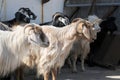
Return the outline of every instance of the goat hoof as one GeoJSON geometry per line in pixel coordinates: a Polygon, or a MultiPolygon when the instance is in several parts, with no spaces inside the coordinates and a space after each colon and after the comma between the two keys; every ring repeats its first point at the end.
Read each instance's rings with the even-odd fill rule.
{"type": "Polygon", "coordinates": [[[85,72],[85,69],[80,70],[83,72],[85,72]]]}
{"type": "Polygon", "coordinates": [[[109,69],[112,70],[116,70],[116,67],[112,65],[109,65],[105,67],[109,69]]]}
{"type": "Polygon", "coordinates": [[[72,70],[72,73],[77,73],[77,70],[72,70]]]}

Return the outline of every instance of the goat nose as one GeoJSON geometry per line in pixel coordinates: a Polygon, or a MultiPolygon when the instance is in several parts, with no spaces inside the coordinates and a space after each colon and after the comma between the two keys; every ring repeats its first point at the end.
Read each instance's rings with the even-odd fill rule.
{"type": "Polygon", "coordinates": [[[46,43],[48,47],[50,43],[49,42],[48,40],[46,43]]]}
{"type": "Polygon", "coordinates": [[[47,44],[49,45],[50,43],[48,40],[47,44]]]}
{"type": "Polygon", "coordinates": [[[38,16],[34,16],[34,19],[38,18],[36,17],[38,16]]]}

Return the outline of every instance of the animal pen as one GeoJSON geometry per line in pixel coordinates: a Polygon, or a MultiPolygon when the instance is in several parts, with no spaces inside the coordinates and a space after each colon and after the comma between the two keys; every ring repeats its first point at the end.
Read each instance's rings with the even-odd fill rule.
{"type": "MultiPolygon", "coordinates": [[[[15,18],[15,12],[17,12],[21,7],[28,8],[34,13],[36,18],[29,21],[30,23],[43,24],[47,22],[51,21],[51,24],[46,24],[48,25],[52,25],[54,20],[53,19],[53,15],[57,12],[58,12],[65,14],[61,16],[65,17],[66,15],[69,20],[66,20],[67,24],[64,24],[64,20],[63,22],[64,26],[68,25],[76,18],[81,18],[87,20],[89,15],[95,15],[102,20],[100,24],[99,25],[101,29],[100,32],[97,32],[97,37],[94,41],[90,43],[90,49],[89,53],[85,59],[85,72],[84,70],[82,71],[80,66],[82,61],[79,58],[82,56],[76,56],[78,57],[76,65],[77,69],[78,70],[71,73],[71,67],[68,62],[66,58],[66,60],[63,67],[60,70],[58,66],[57,72],[59,73],[54,74],[54,75],[58,75],[56,79],[56,77],[49,77],[48,79],[50,80],[113,80],[120,79],[120,0],[0,0],[0,22],[5,21],[11,20],[11,19],[15,18]]],[[[24,71],[24,79],[22,80],[38,80],[44,79],[42,78],[37,76],[37,71],[36,67],[31,69],[25,67],[24,71]]],[[[17,78],[13,76],[9,78],[1,78],[1,74],[0,76],[0,80],[21,80],[17,78]]],[[[52,67],[51,71],[51,75],[49,76],[53,75],[54,69],[52,67]]],[[[59,44],[61,44],[60,47],[64,45],[60,43],[59,42],[61,41],[58,41],[58,45],[59,44]]],[[[60,36],[56,38],[56,42],[58,40],[59,40],[60,36]]],[[[34,56],[34,58],[32,54],[32,59],[36,58],[36,56],[34,56]]],[[[7,77],[11,76],[11,72],[10,75],[4,76],[7,77]]],[[[81,50],[81,48],[77,47],[78,50],[81,50]]],[[[47,32],[46,30],[46,34],[49,35],[47,32]]],[[[12,75],[15,74],[13,71],[12,75]]],[[[18,74],[20,77],[23,76],[18,74]]],[[[52,47],[51,49],[51,50],[55,47],[52,47]]],[[[61,61],[57,61],[59,62],[55,64],[57,64],[61,61]]],[[[45,79],[43,80],[47,80],[47,79],[43,78],[45,79]]],[[[58,34],[56,33],[57,34],[53,36],[55,36],[58,34]]],[[[35,66],[38,65],[37,63],[35,66]]],[[[57,19],[60,20],[60,18],[57,19]]],[[[63,26],[59,26],[62,27],[64,27],[63,26]]],[[[93,26],[95,25],[94,23],[93,26]]],[[[0,27],[2,26],[1,24],[0,27]]],[[[51,58],[53,57],[48,57],[51,58]]],[[[47,59],[42,59],[45,60],[47,59]]]]}

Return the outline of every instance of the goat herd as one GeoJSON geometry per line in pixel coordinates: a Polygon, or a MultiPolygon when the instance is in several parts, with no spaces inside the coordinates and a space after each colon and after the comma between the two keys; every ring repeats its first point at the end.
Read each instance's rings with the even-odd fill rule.
{"type": "MultiPolygon", "coordinates": [[[[98,40],[100,44],[100,39],[99,37],[106,35],[104,33],[108,31],[112,32],[116,30],[116,27],[107,27],[107,23],[105,28],[102,24],[106,25],[103,23],[108,21],[106,20],[104,21],[97,17],[98,16],[92,15],[88,16],[86,19],[78,18],[73,19],[70,23],[70,19],[65,15],[63,13],[57,12],[52,16],[52,21],[40,24],[30,23],[30,20],[34,20],[36,19],[36,15],[28,8],[20,8],[15,14],[15,18],[9,21],[1,21],[0,24],[0,73],[1,79],[9,80],[10,76],[6,78],[6,76],[15,74],[14,77],[18,80],[23,80],[23,72],[25,68],[25,67],[30,68],[35,68],[38,76],[43,75],[44,80],[49,80],[49,76],[51,73],[52,77],[52,80],[56,80],[57,78],[58,73],[66,61],[69,65],[72,70],[72,72],[77,72],[76,63],[78,58],[80,57],[81,61],[81,66],[83,71],[85,70],[84,63],[84,61],[90,51],[90,47],[92,51],[94,53],[94,49],[97,44],[96,42],[98,37],[98,40]],[[100,35],[102,31],[102,35],[97,36],[97,32],[100,35]],[[91,48],[90,44],[94,44],[95,43],[91,48]]],[[[111,18],[108,20],[111,21],[111,18]]]]}

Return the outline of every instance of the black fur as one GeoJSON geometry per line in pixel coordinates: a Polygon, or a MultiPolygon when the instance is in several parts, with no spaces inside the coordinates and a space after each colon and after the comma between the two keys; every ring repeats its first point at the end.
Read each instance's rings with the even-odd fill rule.
{"type": "Polygon", "coordinates": [[[60,17],[66,19],[65,22],[67,25],[70,23],[69,18],[68,16],[60,12],[56,12],[52,17],[52,21],[46,22],[39,25],[52,25],[58,27],[62,27],[66,25],[62,22],[60,21],[59,20],[60,17]]]}
{"type": "Polygon", "coordinates": [[[12,27],[14,24],[19,23],[17,24],[24,23],[30,23],[30,20],[35,20],[36,19],[36,15],[28,8],[20,8],[15,14],[15,18],[11,20],[5,21],[0,21],[3,23],[9,26],[10,27],[12,27]],[[27,15],[27,16],[24,14],[25,12],[27,15]]]}
{"type": "Polygon", "coordinates": [[[91,42],[90,48],[91,46],[90,53],[88,56],[89,56],[88,59],[88,64],[90,65],[94,65],[93,62],[94,55],[97,54],[97,50],[98,52],[102,44],[104,39],[105,39],[105,37],[108,33],[109,31],[110,35],[114,34],[112,33],[117,30],[117,25],[115,23],[115,19],[117,18],[113,17],[108,17],[108,18],[100,23],[101,30],[102,31],[97,34],[97,38],[92,44],[91,42]]]}

